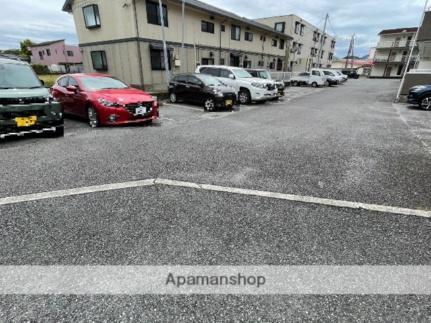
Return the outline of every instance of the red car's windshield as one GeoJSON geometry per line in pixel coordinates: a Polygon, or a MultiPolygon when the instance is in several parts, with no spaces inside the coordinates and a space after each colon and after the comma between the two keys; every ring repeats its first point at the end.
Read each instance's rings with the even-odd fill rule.
{"type": "Polygon", "coordinates": [[[80,79],[86,89],[91,90],[115,89],[125,89],[129,87],[129,86],[122,82],[116,79],[108,77],[81,77],[80,79]]]}

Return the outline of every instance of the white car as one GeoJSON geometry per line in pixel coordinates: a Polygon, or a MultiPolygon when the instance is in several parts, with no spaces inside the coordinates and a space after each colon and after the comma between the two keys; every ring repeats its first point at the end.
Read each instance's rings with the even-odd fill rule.
{"type": "Polygon", "coordinates": [[[316,70],[312,70],[311,72],[303,72],[293,75],[290,80],[292,86],[310,85],[310,86],[314,87],[325,86],[327,83],[327,79],[324,75],[323,71],[321,76],[321,72],[316,70]]]}
{"type": "Polygon", "coordinates": [[[274,99],[278,97],[278,90],[274,81],[270,80],[266,80],[259,78],[255,78],[243,68],[226,66],[205,65],[197,66],[196,73],[207,74],[211,75],[219,79],[223,83],[235,89],[238,99],[241,104],[247,104],[253,101],[265,101],[274,99]]]}
{"type": "Polygon", "coordinates": [[[342,73],[341,71],[337,70],[331,70],[333,73],[337,75],[342,79],[342,83],[344,83],[348,80],[348,76],[342,73]]]}

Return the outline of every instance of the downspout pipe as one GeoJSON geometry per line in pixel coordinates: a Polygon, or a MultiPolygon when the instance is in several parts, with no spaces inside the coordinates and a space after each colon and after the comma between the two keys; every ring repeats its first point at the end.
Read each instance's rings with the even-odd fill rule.
{"type": "Polygon", "coordinates": [[[136,0],[133,0],[132,5],[133,3],[133,10],[135,22],[136,35],[137,41],[136,39],[137,48],[138,62],[139,70],[140,86],[143,90],[144,88],[144,81],[142,57],[140,42],[139,27],[137,11],[136,4],[136,0]]]}

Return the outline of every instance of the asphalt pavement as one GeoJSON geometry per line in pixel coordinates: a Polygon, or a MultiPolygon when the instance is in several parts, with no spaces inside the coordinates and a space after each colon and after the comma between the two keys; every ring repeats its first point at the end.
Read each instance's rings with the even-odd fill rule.
{"type": "MultiPolygon", "coordinates": [[[[392,104],[398,81],[359,79],[334,88],[289,88],[285,98],[277,102],[241,106],[240,111],[205,113],[201,107],[187,104],[165,104],[161,109],[161,120],[151,126],[140,126],[91,129],[81,120],[66,120],[66,137],[57,139],[27,138],[0,143],[0,198],[90,186],[158,178],[229,187],[372,204],[397,208],[431,210],[431,151],[427,135],[431,129],[428,113],[404,105],[392,104]]],[[[431,223],[429,218],[288,201],[267,198],[177,187],[155,186],[122,189],[18,203],[0,206],[0,265],[431,265],[431,223]]],[[[360,295],[282,296],[46,296],[2,295],[0,299],[0,321],[37,322],[56,321],[213,321],[372,321],[376,322],[431,321],[431,296],[360,295]]]]}

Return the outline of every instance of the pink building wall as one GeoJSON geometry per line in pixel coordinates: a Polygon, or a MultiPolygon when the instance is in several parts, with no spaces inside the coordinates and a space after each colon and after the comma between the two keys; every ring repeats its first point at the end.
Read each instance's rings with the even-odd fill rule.
{"type": "Polygon", "coordinates": [[[33,64],[39,64],[48,66],[53,65],[58,65],[67,63],[70,64],[78,64],[82,63],[82,54],[80,48],[77,46],[66,45],[64,40],[53,43],[45,45],[32,47],[30,48],[32,53],[31,62],[33,64]],[[68,51],[72,53],[68,54],[68,51]]]}

